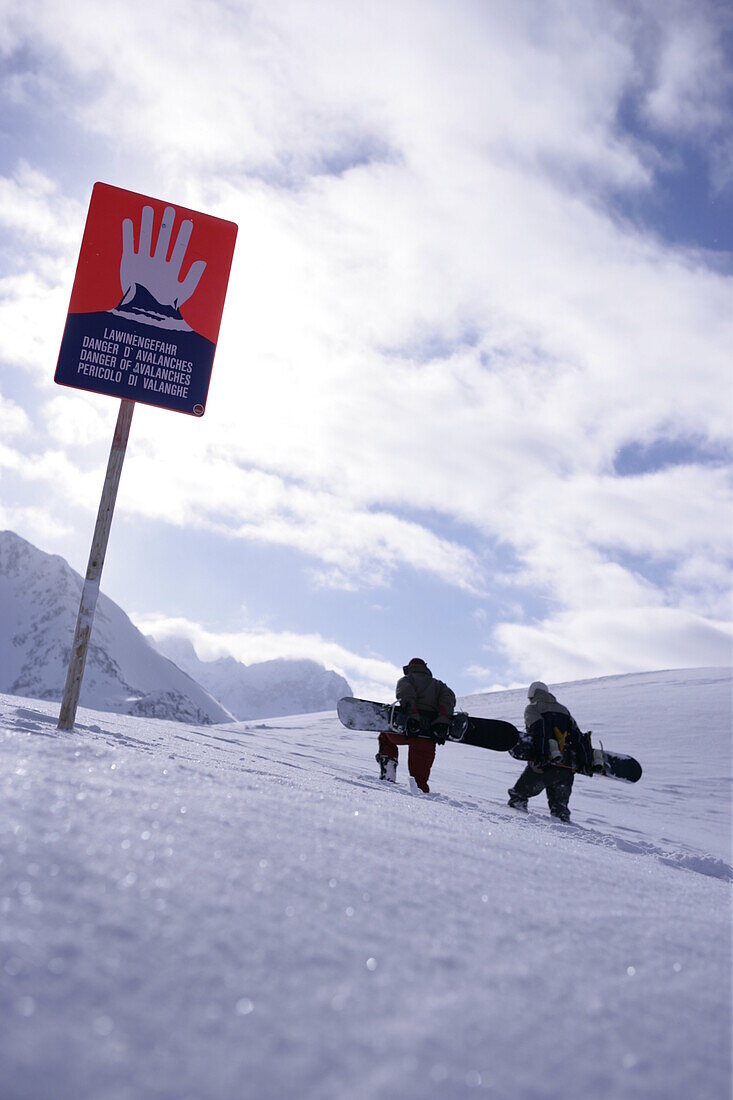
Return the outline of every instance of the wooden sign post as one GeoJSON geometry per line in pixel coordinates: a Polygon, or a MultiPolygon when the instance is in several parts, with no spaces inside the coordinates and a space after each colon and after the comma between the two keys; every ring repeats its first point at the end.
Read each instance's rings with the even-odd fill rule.
{"type": "Polygon", "coordinates": [[[80,604],[57,728],[61,730],[73,730],[85,666],[89,640],[91,634],[113,513],[135,405],[132,400],[121,400],[99,508],[88,565],[81,596],[80,604]]]}

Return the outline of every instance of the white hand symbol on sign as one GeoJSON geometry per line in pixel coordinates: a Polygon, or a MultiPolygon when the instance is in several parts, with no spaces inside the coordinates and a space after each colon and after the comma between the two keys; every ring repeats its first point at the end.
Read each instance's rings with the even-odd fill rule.
{"type": "Polygon", "coordinates": [[[145,206],[142,212],[138,252],[134,247],[133,221],[127,217],[122,224],[123,248],[120,269],[120,275],[123,298],[121,305],[126,304],[134,298],[136,285],[145,287],[158,303],[177,309],[192,296],[206,267],[206,260],[195,260],[184,279],[179,282],[179,276],[193,228],[192,220],[182,221],[169,261],[167,255],[175,218],[175,210],[171,206],[165,209],[154,253],[152,253],[153,207],[145,206]]]}

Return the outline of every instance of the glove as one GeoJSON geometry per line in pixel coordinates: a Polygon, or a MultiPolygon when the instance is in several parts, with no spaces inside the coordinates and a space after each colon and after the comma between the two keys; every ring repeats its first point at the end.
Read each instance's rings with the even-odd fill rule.
{"type": "Polygon", "coordinates": [[[450,727],[447,719],[443,716],[439,716],[432,722],[431,731],[433,738],[437,744],[443,745],[446,741],[450,727]]]}

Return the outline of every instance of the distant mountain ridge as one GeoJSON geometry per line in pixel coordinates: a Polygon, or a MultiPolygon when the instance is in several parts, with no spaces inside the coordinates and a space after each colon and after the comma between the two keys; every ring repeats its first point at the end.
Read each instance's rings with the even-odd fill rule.
{"type": "Polygon", "coordinates": [[[240,720],[310,713],[334,709],[339,698],[353,693],[349,683],[335,671],[327,670],[315,661],[306,659],[295,660],[279,659],[246,665],[230,657],[205,662],[199,658],[192,643],[186,638],[171,636],[156,642],[158,649],[205,687],[240,720]]]}
{"type": "MultiPolygon", "coordinates": [[[[100,592],[79,703],[84,707],[203,725],[334,709],[338,698],[352,693],[346,680],[312,660],[275,660],[246,666],[230,657],[211,662],[200,661],[189,641],[171,638],[162,646],[146,638],[117,604],[100,592]]],[[[80,597],[83,578],[59,556],[46,553],[10,530],[0,532],[0,692],[47,700],[61,700],[80,597]]]]}
{"type": "MultiPolygon", "coordinates": [[[[79,604],[82,579],[60,556],[47,554],[11,531],[0,532],[0,690],[29,697],[61,700],[79,604]]],[[[80,697],[80,705],[111,711],[206,724],[232,721],[232,716],[212,695],[151,646],[118,605],[100,592],[80,697]]]]}

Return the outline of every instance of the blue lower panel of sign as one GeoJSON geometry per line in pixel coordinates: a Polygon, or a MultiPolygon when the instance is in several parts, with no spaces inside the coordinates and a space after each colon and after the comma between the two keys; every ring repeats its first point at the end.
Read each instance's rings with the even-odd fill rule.
{"type": "Polygon", "coordinates": [[[191,329],[167,328],[133,321],[111,311],[68,315],[55,376],[56,383],[120,398],[129,399],[201,417],[205,408],[215,349],[214,344],[191,329]]]}

